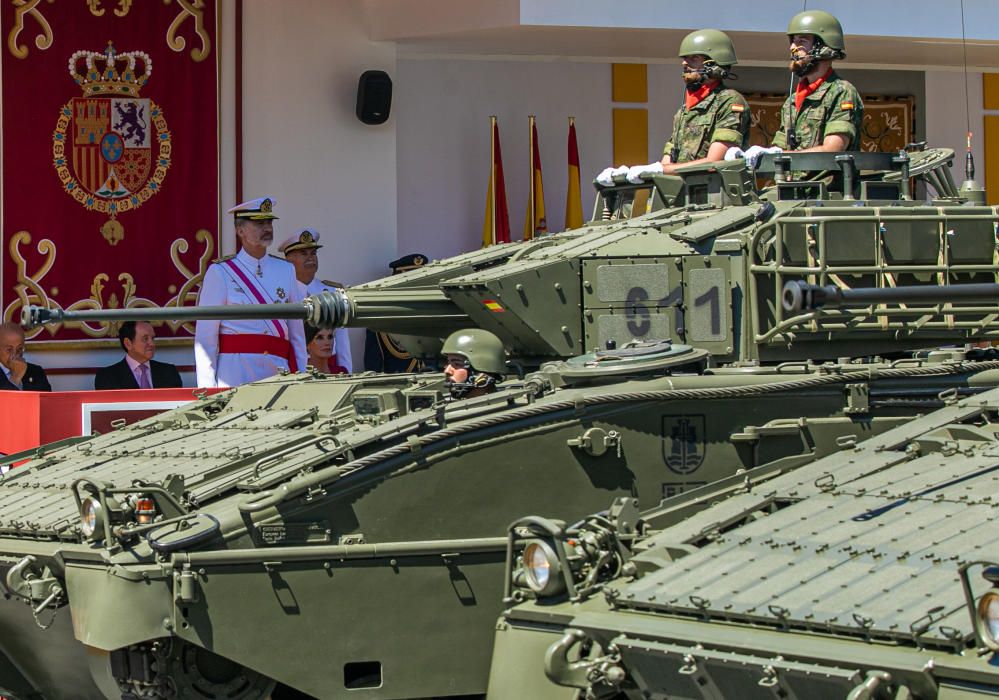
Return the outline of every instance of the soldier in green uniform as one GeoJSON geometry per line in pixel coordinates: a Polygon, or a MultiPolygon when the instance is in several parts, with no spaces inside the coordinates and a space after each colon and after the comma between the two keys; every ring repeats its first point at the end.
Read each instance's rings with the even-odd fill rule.
{"type": "Polygon", "coordinates": [[[685,84],[684,101],[674,118],[670,141],[666,143],[662,160],[652,164],[606,169],[597,177],[597,181],[607,185],[612,184],[614,176],[627,173],[629,181],[639,184],[646,175],[661,173],[671,174],[677,166],[722,160],[730,147],[745,148],[748,141],[750,115],[748,103],[739,92],[726,86],[723,81],[727,78],[735,78],[730,69],[738,63],[731,39],[723,32],[713,29],[703,29],[688,34],[680,43],[679,56],[682,60],[682,76],[685,84]]]}
{"type": "Polygon", "coordinates": [[[791,61],[790,69],[798,79],[793,93],[785,100],[781,113],[781,126],[774,138],[773,145],[785,151],[819,151],[834,152],[859,150],[863,112],[863,106],[859,93],[853,85],[837,75],[832,66],[833,61],[845,58],[845,45],[842,28],[838,20],[830,13],[818,10],[810,10],[794,15],[788,26],[787,33],[790,40],[791,61]]]}

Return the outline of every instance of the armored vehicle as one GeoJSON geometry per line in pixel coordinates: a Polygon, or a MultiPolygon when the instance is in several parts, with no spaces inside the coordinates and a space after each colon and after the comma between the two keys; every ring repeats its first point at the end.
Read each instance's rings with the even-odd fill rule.
{"type": "Polygon", "coordinates": [[[317,697],[406,698],[481,693],[486,690],[494,624],[501,607],[506,526],[522,512],[545,512],[572,522],[622,496],[645,508],[737,473],[782,472],[836,451],[846,441],[883,434],[957,396],[972,396],[999,384],[999,365],[990,350],[956,348],[914,353],[905,350],[994,338],[999,328],[993,301],[874,303],[861,308],[785,311],[780,303],[785,281],[877,289],[909,282],[951,288],[996,281],[994,209],[965,205],[944,177],[949,152],[925,152],[913,156],[779,161],[776,185],[759,193],[740,162],[651,180],[649,213],[617,219],[637,185],[618,184],[600,193],[610,220],[543,240],[488,249],[370,285],[311,298],[300,305],[62,313],[28,309],[26,321],[266,316],[406,332],[418,351],[469,322],[494,330],[517,362],[534,371],[486,396],[450,402],[441,376],[365,374],[336,379],[309,372],[248,384],[103,435],[74,439],[5,458],[18,465],[0,481],[0,573],[7,599],[0,602],[0,692],[16,698],[265,697],[277,683],[317,697]],[[842,193],[782,180],[780,169],[841,169],[842,193]],[[909,197],[910,175],[939,193],[935,203],[916,205],[909,197]]]}
{"type": "Polygon", "coordinates": [[[763,469],[682,495],[640,514],[633,499],[617,499],[610,509],[570,526],[540,517],[523,518],[511,525],[505,599],[511,607],[499,621],[488,698],[656,698],[986,698],[999,693],[999,556],[995,510],[999,464],[999,389],[963,400],[949,399],[948,406],[864,442],[843,441],[840,451],[784,475],[763,469]]]}

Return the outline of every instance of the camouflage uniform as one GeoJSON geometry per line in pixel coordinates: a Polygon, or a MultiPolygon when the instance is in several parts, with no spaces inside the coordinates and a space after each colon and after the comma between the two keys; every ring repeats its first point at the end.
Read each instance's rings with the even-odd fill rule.
{"type": "Polygon", "coordinates": [[[664,148],[664,155],[669,155],[673,163],[682,163],[706,157],[710,146],[715,141],[728,142],[745,149],[748,145],[750,114],[748,103],[740,93],[719,83],[704,99],[690,109],[682,105],[674,117],[672,136],[664,148]]]}
{"type": "Polygon", "coordinates": [[[821,145],[826,135],[840,134],[847,139],[846,151],[860,151],[860,139],[863,116],[863,106],[859,93],[853,85],[833,72],[815,91],[804,99],[801,110],[795,113],[795,95],[790,95],[782,106],[780,127],[773,140],[773,145],[786,150],[802,150],[821,145]],[[787,126],[793,122],[797,143],[792,145],[787,141],[787,126]]]}

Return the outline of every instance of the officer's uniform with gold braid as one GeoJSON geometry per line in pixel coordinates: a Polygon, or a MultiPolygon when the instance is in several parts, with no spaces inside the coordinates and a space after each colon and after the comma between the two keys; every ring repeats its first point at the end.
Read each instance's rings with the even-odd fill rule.
{"type": "MultiPolygon", "coordinates": [[[[195,354],[198,387],[230,387],[272,376],[283,370],[303,370],[307,364],[303,324],[296,320],[199,320],[196,325],[195,354]]],[[[295,277],[294,267],[285,260],[269,255],[257,260],[242,249],[238,254],[217,260],[206,269],[198,301],[198,306],[249,305],[263,303],[300,303],[304,296],[295,277]]],[[[237,206],[228,211],[237,218],[275,219],[270,198],[260,198],[237,206]]]]}
{"type": "MultiPolygon", "coordinates": [[[[417,372],[424,369],[424,364],[419,360],[414,358],[394,341],[389,333],[368,331],[366,335],[364,361],[365,370],[392,373],[400,373],[417,372]]],[[[403,272],[421,267],[427,263],[427,256],[420,254],[410,254],[393,261],[389,265],[395,275],[403,272]]]]}
{"type": "MultiPolygon", "coordinates": [[[[333,373],[353,372],[352,357],[348,332],[346,328],[338,328],[333,331],[333,351],[332,364],[336,365],[330,368],[333,373]]],[[[279,249],[287,258],[288,254],[296,251],[323,248],[319,243],[321,234],[313,229],[305,228],[282,243],[279,249]]],[[[306,296],[317,294],[342,286],[329,280],[313,279],[311,283],[305,284],[298,280],[301,293],[306,296]]]]}

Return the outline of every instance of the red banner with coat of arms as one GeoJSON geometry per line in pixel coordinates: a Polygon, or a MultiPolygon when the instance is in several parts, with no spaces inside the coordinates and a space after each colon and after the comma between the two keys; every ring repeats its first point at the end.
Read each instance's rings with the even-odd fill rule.
{"type": "MultiPolygon", "coordinates": [[[[215,0],[0,0],[0,40],[4,40],[2,62],[2,255],[0,301],[4,320],[17,320],[25,304],[72,310],[194,305],[203,271],[215,256],[219,217],[217,24],[215,0]]],[[[116,330],[112,324],[70,322],[29,332],[29,339],[64,344],[114,337],[116,330]]],[[[159,336],[190,336],[192,327],[167,322],[156,329],[159,336]]]]}

